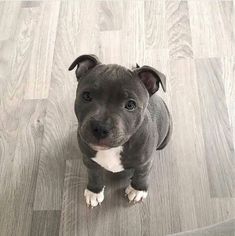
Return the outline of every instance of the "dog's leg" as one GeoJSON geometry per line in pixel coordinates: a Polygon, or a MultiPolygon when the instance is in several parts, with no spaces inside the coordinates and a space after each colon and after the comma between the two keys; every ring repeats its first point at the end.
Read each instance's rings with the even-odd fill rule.
{"type": "Polygon", "coordinates": [[[128,197],[129,201],[134,203],[139,202],[143,200],[147,197],[148,191],[148,185],[149,173],[151,168],[151,164],[145,166],[144,167],[138,168],[135,169],[134,174],[132,178],[131,184],[126,188],[125,192],[128,197]]]}
{"type": "Polygon", "coordinates": [[[84,192],[85,199],[88,207],[91,206],[92,208],[98,205],[99,203],[99,206],[104,199],[104,174],[102,169],[100,168],[96,169],[92,169],[88,168],[88,183],[87,187],[84,192]]]}

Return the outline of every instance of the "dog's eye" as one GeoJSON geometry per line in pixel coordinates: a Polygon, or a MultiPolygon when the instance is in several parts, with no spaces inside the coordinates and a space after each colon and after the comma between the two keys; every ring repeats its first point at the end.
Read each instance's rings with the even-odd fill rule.
{"type": "Polygon", "coordinates": [[[127,101],[127,102],[125,106],[126,109],[130,111],[133,111],[136,107],[136,102],[134,100],[131,100],[127,101]]]}
{"type": "Polygon", "coordinates": [[[82,99],[87,102],[93,101],[92,100],[92,96],[91,98],[90,92],[85,91],[85,92],[82,93],[82,99]]]}

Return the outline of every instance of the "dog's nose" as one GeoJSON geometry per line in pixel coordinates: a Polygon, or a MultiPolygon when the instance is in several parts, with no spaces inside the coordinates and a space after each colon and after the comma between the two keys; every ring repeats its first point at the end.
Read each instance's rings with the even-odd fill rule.
{"type": "Polygon", "coordinates": [[[109,125],[106,124],[99,121],[92,121],[91,124],[91,129],[94,136],[98,139],[102,139],[106,138],[109,134],[110,133],[110,129],[109,125]]]}

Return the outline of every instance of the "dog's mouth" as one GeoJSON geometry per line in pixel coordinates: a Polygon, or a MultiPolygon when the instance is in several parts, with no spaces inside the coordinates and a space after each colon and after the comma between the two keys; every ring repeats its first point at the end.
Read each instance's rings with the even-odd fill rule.
{"type": "Polygon", "coordinates": [[[120,145],[115,145],[111,140],[105,139],[97,140],[93,137],[91,136],[87,137],[81,133],[80,132],[80,136],[85,143],[91,148],[96,151],[105,150],[107,150],[113,148],[117,146],[118,146],[120,145]]]}
{"type": "Polygon", "coordinates": [[[120,146],[123,144],[123,140],[117,140],[113,141],[115,140],[106,139],[96,140],[92,138],[90,139],[88,139],[84,138],[81,134],[81,137],[86,144],[91,148],[96,151],[106,150],[120,146]]]}
{"type": "Polygon", "coordinates": [[[102,145],[104,146],[90,144],[89,145],[93,150],[98,151],[107,150],[112,148],[113,147],[106,146],[102,145]]]}
{"type": "Polygon", "coordinates": [[[119,144],[115,143],[115,144],[111,142],[111,141],[107,139],[108,140],[104,139],[100,139],[102,140],[98,140],[95,142],[87,142],[87,143],[93,150],[98,151],[103,150],[107,150],[121,145],[118,143],[119,144]]]}

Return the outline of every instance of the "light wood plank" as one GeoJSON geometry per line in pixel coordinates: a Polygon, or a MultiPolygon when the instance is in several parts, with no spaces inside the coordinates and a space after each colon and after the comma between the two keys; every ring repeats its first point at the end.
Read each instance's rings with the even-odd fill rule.
{"type": "Polygon", "coordinates": [[[16,14],[18,19],[13,18],[8,22],[14,25],[10,28],[14,33],[8,35],[9,38],[0,41],[0,48],[1,52],[0,57],[0,82],[1,84],[0,89],[1,101],[2,109],[6,109],[6,113],[11,113],[11,108],[14,109],[19,105],[23,98],[25,90],[25,85],[27,80],[28,70],[29,70],[28,65],[30,61],[30,55],[31,47],[33,40],[34,32],[36,25],[37,18],[35,16],[38,12],[38,8],[28,9],[20,8],[20,13],[13,12],[13,8],[18,8],[18,1],[15,5],[10,2],[9,5],[6,2],[3,9],[3,16],[7,17],[6,16],[11,10],[13,15],[16,14]]]}
{"type": "Polygon", "coordinates": [[[180,2],[172,1],[166,1],[166,11],[167,25],[168,45],[170,58],[174,59],[185,58],[192,58],[193,56],[191,33],[191,31],[189,17],[189,12],[188,5],[187,1],[178,1],[180,2]]]}
{"type": "Polygon", "coordinates": [[[30,234],[30,236],[58,236],[59,234],[59,230],[60,218],[61,212],[59,211],[34,211],[33,213],[31,229],[30,234]]]}
{"type": "MultiPolygon", "coordinates": [[[[235,148],[235,101],[235,79],[234,81],[235,73],[235,57],[223,58],[220,60],[222,60],[223,78],[224,85],[225,89],[226,100],[228,108],[228,112],[230,120],[230,123],[233,130],[233,148],[235,148]]],[[[235,164],[235,159],[234,162],[235,164]]]]}
{"type": "MultiPolygon", "coordinates": [[[[144,50],[145,43],[144,16],[144,1],[125,1],[121,4],[115,5],[110,9],[110,15],[116,15],[115,11],[118,7],[120,11],[124,11],[120,15],[122,23],[122,28],[119,30],[100,31],[100,45],[99,52],[101,61],[105,63],[118,63],[127,67],[132,68],[136,63],[143,64],[145,55],[144,50]],[[128,21],[128,24],[124,23],[128,21]]],[[[113,27],[116,29],[118,27],[113,27]]]]}
{"type": "Polygon", "coordinates": [[[232,140],[232,130],[231,130],[226,102],[225,91],[223,83],[221,62],[217,59],[198,59],[196,62],[197,77],[199,86],[199,91],[201,111],[201,117],[203,130],[203,134],[205,142],[206,157],[211,195],[213,197],[230,197],[234,196],[234,187],[233,174],[234,152],[232,140]]]}
{"type": "Polygon", "coordinates": [[[17,230],[20,235],[25,235],[28,231],[30,226],[32,202],[35,187],[34,184],[37,172],[37,164],[39,153],[40,144],[42,136],[41,132],[43,127],[43,122],[39,118],[40,124],[35,121],[36,117],[43,117],[45,109],[45,103],[37,101],[33,102],[27,102],[23,101],[27,77],[30,50],[33,38],[34,28],[36,23],[34,15],[38,9],[28,9],[18,8],[20,2],[11,3],[4,3],[3,13],[2,16],[10,15],[8,25],[11,30],[3,32],[4,40],[0,41],[0,69],[0,137],[1,146],[0,157],[0,190],[1,208],[0,212],[1,232],[2,235],[11,235],[13,230],[17,230]]]}
{"type": "Polygon", "coordinates": [[[122,28],[123,20],[123,8],[122,1],[98,1],[97,4],[98,4],[99,14],[99,27],[100,31],[120,30],[122,28]]]}
{"type": "Polygon", "coordinates": [[[121,32],[119,31],[104,31],[100,33],[100,60],[102,60],[102,63],[108,64],[112,63],[117,64],[122,64],[121,54],[123,45],[122,46],[121,37],[121,32]]]}
{"type": "Polygon", "coordinates": [[[170,236],[234,236],[235,234],[235,219],[232,219],[221,223],[215,224],[210,226],[195,230],[182,233],[167,235],[170,236]]]}
{"type": "MultiPolygon", "coordinates": [[[[168,77],[170,81],[170,86],[168,90],[168,95],[170,92],[170,105],[172,112],[174,124],[174,128],[172,142],[174,156],[176,156],[179,173],[178,182],[179,180],[179,196],[180,208],[179,212],[181,220],[181,231],[185,231],[203,227],[223,221],[230,218],[234,217],[233,211],[234,203],[229,197],[221,201],[211,198],[211,188],[210,184],[211,178],[211,174],[208,169],[208,164],[207,160],[208,150],[206,146],[208,143],[204,141],[204,132],[210,132],[210,128],[206,124],[204,127],[201,112],[201,97],[199,92],[204,82],[202,79],[198,79],[197,68],[194,60],[187,60],[174,60],[170,62],[170,73],[168,77]]],[[[220,188],[223,188],[224,182],[216,182],[220,188]]],[[[214,73],[219,77],[219,70],[214,73]]],[[[230,171],[228,179],[233,175],[230,171]]],[[[204,76],[203,80],[208,80],[204,76]]],[[[204,117],[205,120],[209,118],[204,117]]]]}
{"type": "Polygon", "coordinates": [[[16,24],[17,19],[19,19],[21,13],[20,9],[21,5],[21,2],[20,1],[16,2],[8,1],[2,1],[4,2],[0,2],[0,40],[6,40],[10,38],[14,37],[15,34],[17,29],[16,24]]]}
{"type": "Polygon", "coordinates": [[[145,1],[144,8],[145,37],[146,49],[155,49],[161,50],[167,48],[166,28],[165,9],[165,1],[145,1]]]}
{"type": "MultiPolygon", "coordinates": [[[[1,164],[2,168],[0,182],[1,189],[0,194],[0,221],[1,235],[15,235],[15,231],[20,236],[28,235],[30,231],[30,227],[32,215],[34,197],[38,167],[39,157],[43,134],[44,128],[44,118],[46,109],[46,105],[45,101],[26,101],[21,104],[20,116],[22,117],[19,122],[17,130],[16,144],[13,155],[9,156],[10,153],[2,153],[1,160],[1,164]],[[10,160],[4,160],[5,158],[10,160]]],[[[12,148],[7,146],[13,143],[3,143],[3,151],[12,148]]]]}
{"type": "Polygon", "coordinates": [[[123,16],[123,22],[129,22],[123,25],[121,33],[121,41],[122,45],[121,50],[121,58],[122,64],[127,67],[131,68],[136,62],[142,65],[145,57],[145,40],[144,17],[144,1],[135,1],[132,0],[128,1],[123,1],[123,10],[124,8],[123,16]]]}
{"type": "Polygon", "coordinates": [[[60,229],[60,235],[75,235],[79,234],[84,235],[88,235],[88,223],[85,219],[88,213],[86,207],[83,194],[84,188],[87,182],[86,176],[86,170],[82,163],[81,159],[77,160],[66,161],[66,168],[64,184],[63,197],[63,203],[61,216],[60,229]]]}
{"type": "MultiPolygon", "coordinates": [[[[172,114],[174,123],[174,130],[172,140],[172,153],[174,153],[179,174],[178,180],[179,182],[179,200],[180,208],[178,213],[182,221],[181,224],[181,231],[197,228],[199,223],[197,219],[200,213],[200,209],[205,209],[206,199],[209,195],[209,187],[206,168],[203,137],[201,127],[200,112],[199,99],[197,91],[196,73],[193,61],[189,60],[176,60],[170,62],[170,71],[169,82],[171,87],[169,92],[172,110],[172,114]]],[[[211,215],[209,211],[203,212],[203,220],[204,224],[209,224],[211,221],[211,215]]]]}
{"type": "Polygon", "coordinates": [[[60,2],[45,2],[41,2],[40,6],[36,15],[36,22],[34,36],[33,44],[31,46],[30,60],[28,73],[27,86],[25,92],[25,99],[44,99],[48,97],[50,85],[53,56],[57,26],[60,4],[60,2]]]}
{"type": "Polygon", "coordinates": [[[154,165],[151,172],[150,176],[151,180],[149,192],[149,202],[147,202],[150,206],[146,205],[145,218],[147,219],[145,223],[150,235],[164,235],[175,232],[181,231],[181,221],[179,212],[181,207],[179,199],[180,198],[179,191],[179,170],[177,165],[175,156],[173,152],[172,141],[167,148],[159,152],[154,152],[154,165]]]}
{"type": "Polygon", "coordinates": [[[234,33],[233,8],[233,2],[229,1],[222,2],[224,1],[214,0],[216,1],[188,1],[189,9],[190,23],[191,27],[192,35],[193,50],[195,58],[212,57],[226,56],[230,56],[234,54],[235,44],[234,37],[234,33]]]}
{"type": "Polygon", "coordinates": [[[212,198],[211,201],[214,209],[214,218],[216,219],[215,222],[218,223],[226,221],[226,220],[235,219],[235,198],[212,198]]]}
{"type": "Polygon", "coordinates": [[[21,7],[23,8],[27,8],[40,7],[42,3],[42,1],[21,1],[21,7]]]}

